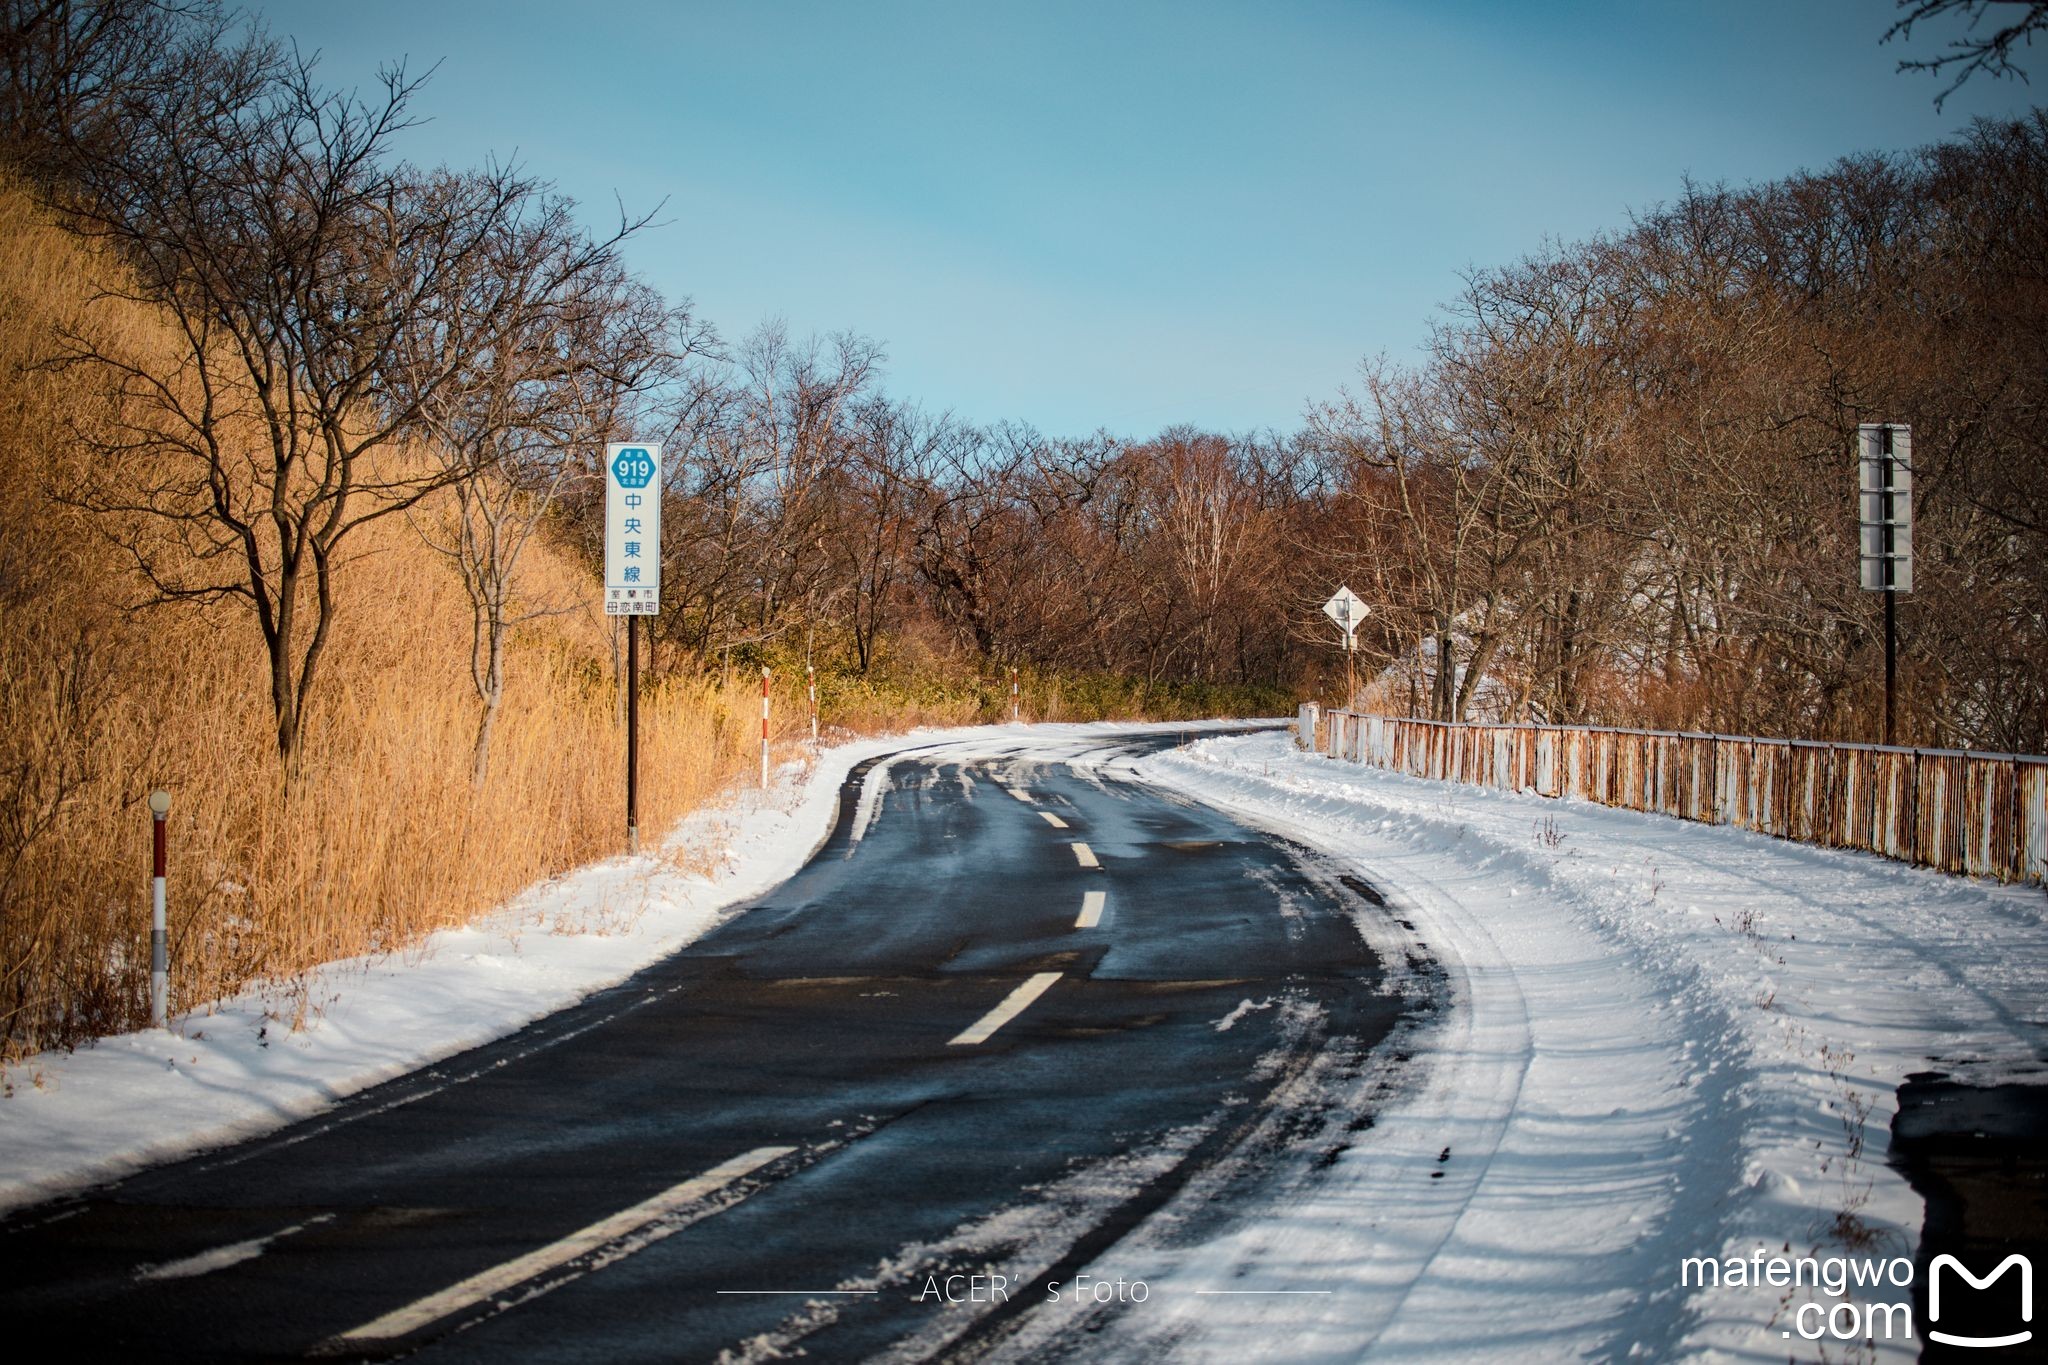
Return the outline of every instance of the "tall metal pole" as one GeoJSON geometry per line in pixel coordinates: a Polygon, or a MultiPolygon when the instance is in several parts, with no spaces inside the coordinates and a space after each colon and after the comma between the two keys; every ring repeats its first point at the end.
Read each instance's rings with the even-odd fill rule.
{"type": "Polygon", "coordinates": [[[1017,723],[1021,720],[1018,669],[1013,665],[1010,669],[1011,679],[1011,720],[1013,724],[1017,723]]]}
{"type": "Polygon", "coordinates": [[[629,615],[625,617],[627,634],[627,754],[626,787],[627,838],[629,855],[638,855],[637,789],[638,655],[636,617],[629,615]]]}
{"type": "Polygon", "coordinates": [[[814,668],[807,662],[806,669],[811,743],[815,754],[818,744],[818,725],[817,692],[814,668]]]}
{"type": "Polygon", "coordinates": [[[769,737],[770,715],[770,668],[764,664],[762,668],[761,710],[761,743],[760,766],[761,787],[765,790],[769,784],[770,744],[769,737]]]}
{"type": "Polygon", "coordinates": [[[1887,590],[1884,595],[1885,651],[1885,665],[1883,742],[1887,745],[1895,745],[1896,623],[1896,591],[1887,590]]]}
{"type": "Polygon", "coordinates": [[[1343,708],[1348,711],[1352,709],[1355,695],[1354,667],[1355,635],[1347,630],[1345,639],[1347,688],[1343,708]]]}
{"type": "Polygon", "coordinates": [[[1885,636],[1885,666],[1883,744],[1895,744],[1896,621],[1895,500],[1895,450],[1893,430],[1887,425],[1881,436],[1883,492],[1884,546],[1885,559],[1883,564],[1885,636]]]}

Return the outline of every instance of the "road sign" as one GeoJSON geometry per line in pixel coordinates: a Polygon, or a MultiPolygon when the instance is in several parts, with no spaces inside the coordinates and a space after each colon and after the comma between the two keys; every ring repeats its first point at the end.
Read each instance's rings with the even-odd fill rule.
{"type": "Polygon", "coordinates": [[[1911,427],[1906,425],[1868,424],[1858,427],[1860,554],[1861,585],[1864,590],[1903,593],[1912,592],[1911,427]]]}
{"type": "Polygon", "coordinates": [[[659,613],[660,582],[661,448],[658,444],[614,443],[606,447],[606,483],[605,610],[608,615],[654,615],[659,613]]]}
{"type": "Polygon", "coordinates": [[[1863,590],[1883,592],[1885,653],[1883,743],[1894,744],[1897,659],[1897,606],[1899,595],[1912,592],[1911,427],[1903,424],[1862,424],[1857,432],[1860,583],[1863,590]]]}
{"type": "Polygon", "coordinates": [[[1323,610],[1344,632],[1348,642],[1354,634],[1358,626],[1370,612],[1370,608],[1347,587],[1340,587],[1336,594],[1324,604],[1323,610]]]}
{"type": "Polygon", "coordinates": [[[1356,691],[1353,670],[1353,653],[1356,647],[1355,633],[1358,626],[1370,612],[1370,608],[1346,586],[1342,586],[1323,606],[1323,611],[1342,629],[1346,656],[1346,691],[1344,706],[1348,709],[1355,703],[1356,691]]]}

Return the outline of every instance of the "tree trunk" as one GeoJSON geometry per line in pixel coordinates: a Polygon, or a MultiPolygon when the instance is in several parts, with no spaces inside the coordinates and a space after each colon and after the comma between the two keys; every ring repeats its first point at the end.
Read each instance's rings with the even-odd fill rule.
{"type": "Polygon", "coordinates": [[[483,790],[488,780],[490,748],[496,718],[501,704],[504,684],[505,631],[502,625],[493,622],[488,655],[486,686],[481,701],[481,709],[473,754],[472,781],[474,789],[483,790]]]}
{"type": "Polygon", "coordinates": [[[1431,702],[1431,720],[1448,721],[1453,719],[1453,712],[1456,669],[1453,633],[1447,621],[1437,630],[1431,702]]]}

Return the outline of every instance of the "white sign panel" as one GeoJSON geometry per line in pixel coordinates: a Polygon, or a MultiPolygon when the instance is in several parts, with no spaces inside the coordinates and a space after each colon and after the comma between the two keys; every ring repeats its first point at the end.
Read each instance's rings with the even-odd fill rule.
{"type": "Polygon", "coordinates": [[[1369,607],[1347,587],[1341,587],[1323,607],[1324,612],[1341,628],[1348,640],[1370,611],[1369,607]]]}
{"type": "Polygon", "coordinates": [[[654,615],[659,613],[660,578],[661,446],[643,443],[614,443],[607,446],[605,462],[606,491],[605,610],[608,615],[654,615]]]}
{"type": "Polygon", "coordinates": [[[1860,583],[1865,590],[1910,593],[1912,589],[1912,558],[1911,430],[1908,425],[1866,424],[1858,428],[1860,583]]]}

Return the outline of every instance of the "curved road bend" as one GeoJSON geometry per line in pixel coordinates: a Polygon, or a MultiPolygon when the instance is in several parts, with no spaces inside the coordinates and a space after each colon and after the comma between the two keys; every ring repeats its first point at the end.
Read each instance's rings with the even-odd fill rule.
{"type": "MultiPolygon", "coordinates": [[[[1341,897],[1286,843],[1087,764],[1070,768],[1023,741],[905,751],[852,773],[834,832],[796,877],[684,951],[517,1034],[351,1098],[317,1119],[0,1221],[0,1317],[81,1359],[230,1360],[332,1358],[699,1360],[801,1351],[815,1359],[975,1357],[1046,1302],[1046,1284],[1114,1263],[1117,1239],[1227,1155],[1239,1191],[1318,1126],[1279,1115],[1289,1080],[1318,1057],[1362,1053],[1382,1040],[1401,1014],[1341,897]],[[932,1276],[968,1303],[935,1301],[932,1276]]],[[[1126,756],[1174,743],[1157,734],[1104,740],[1126,756]]],[[[1229,1217],[1224,1199],[1189,1216],[1229,1217]]]]}

